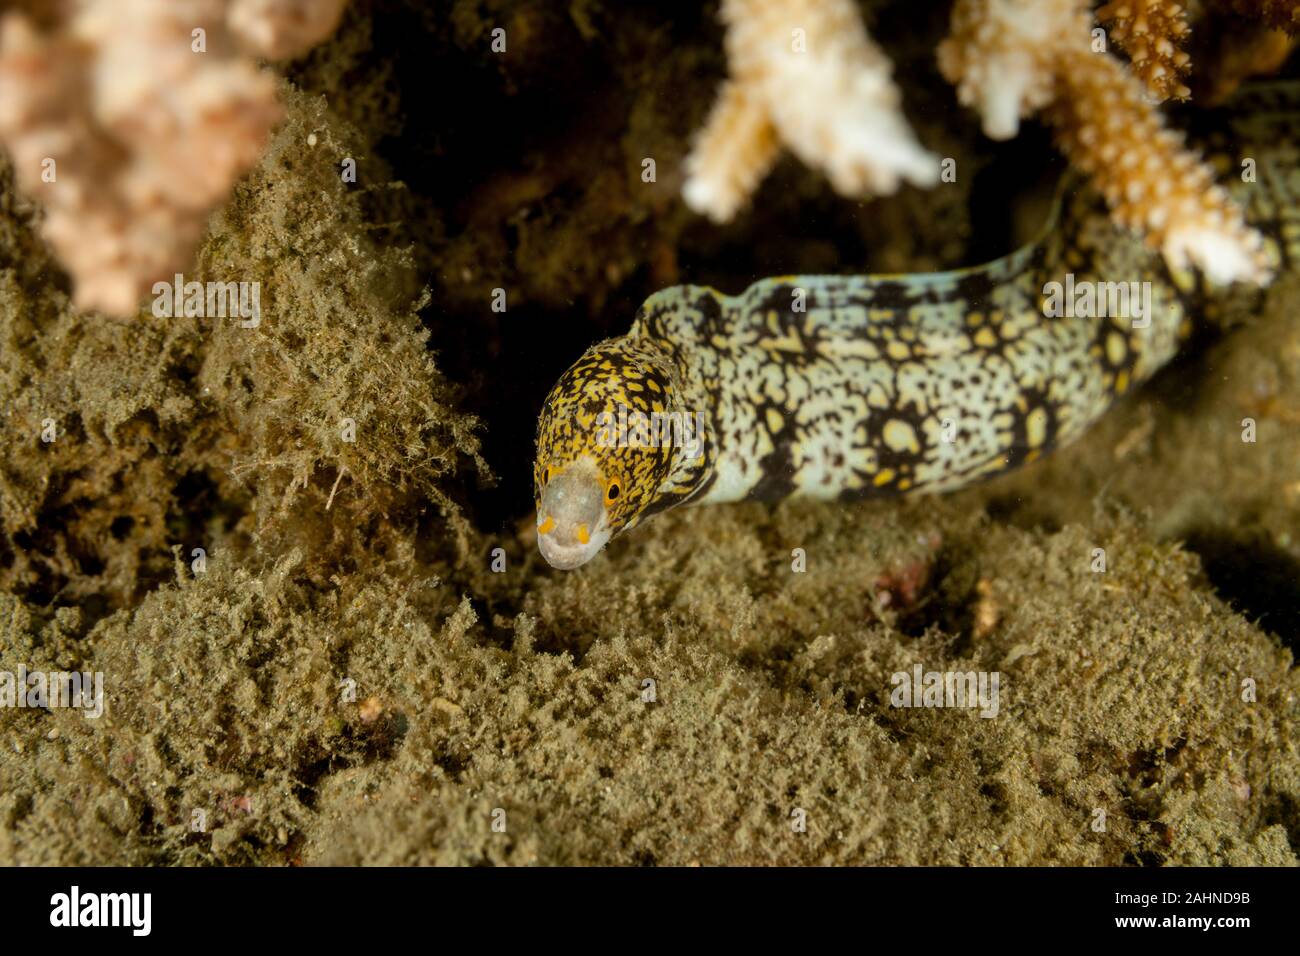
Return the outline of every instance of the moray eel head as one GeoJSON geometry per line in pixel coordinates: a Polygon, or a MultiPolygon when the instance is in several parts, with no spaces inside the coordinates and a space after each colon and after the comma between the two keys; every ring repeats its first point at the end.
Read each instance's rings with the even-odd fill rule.
{"type": "Polygon", "coordinates": [[[674,449],[670,442],[648,441],[637,425],[664,417],[672,398],[671,376],[655,357],[622,340],[609,340],[591,348],[556,382],[539,417],[534,478],[539,549],[551,566],[568,571],[591,560],[611,538],[636,524],[656,501],[658,489],[670,471],[674,449]]]}

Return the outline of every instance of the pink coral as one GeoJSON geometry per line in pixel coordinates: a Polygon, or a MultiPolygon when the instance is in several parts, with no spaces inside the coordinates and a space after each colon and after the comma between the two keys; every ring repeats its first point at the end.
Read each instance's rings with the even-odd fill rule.
{"type": "Polygon", "coordinates": [[[188,267],[211,210],[224,199],[233,183],[256,162],[281,114],[274,75],[259,68],[251,56],[298,52],[322,38],[336,22],[345,0],[82,0],[70,5],[57,30],[43,34],[20,13],[0,20],[0,139],[10,152],[20,186],[45,205],[44,235],[75,282],[75,304],[122,317],[133,313],[152,284],[188,267]]]}

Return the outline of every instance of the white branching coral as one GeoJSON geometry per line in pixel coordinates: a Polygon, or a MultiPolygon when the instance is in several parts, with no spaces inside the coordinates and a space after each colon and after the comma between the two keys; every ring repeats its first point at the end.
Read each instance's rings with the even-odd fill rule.
{"type": "Polygon", "coordinates": [[[868,35],[853,0],[723,0],[721,16],[726,26],[725,43],[730,75],[689,157],[683,196],[690,207],[718,221],[729,221],[754,192],[784,146],[808,165],[822,170],[839,193],[851,196],[892,193],[905,180],[926,187],[938,181],[938,159],[918,144],[902,112],[900,94],[892,78],[892,63],[868,35]]]}
{"type": "Polygon", "coordinates": [[[1019,121],[1032,115],[1055,99],[1057,60],[1063,46],[1087,48],[1090,17],[1086,0],[957,0],[953,8],[950,35],[938,47],[938,61],[942,74],[957,87],[960,102],[975,109],[982,119],[984,131],[991,139],[1012,139],[1019,131],[1019,121]]]}
{"type": "Polygon", "coordinates": [[[730,220],[742,204],[754,193],[777,159],[782,145],[762,103],[746,87],[729,79],[723,85],[708,122],[699,135],[687,163],[689,177],[683,191],[688,206],[720,222],[730,220]]]}
{"type": "Polygon", "coordinates": [[[54,32],[42,32],[17,12],[0,19],[0,141],[9,150],[20,186],[45,206],[43,233],[74,280],[76,305],[120,316],[131,315],[152,284],[187,268],[212,208],[223,200],[233,183],[257,161],[280,114],[274,75],[259,69],[251,57],[291,55],[303,51],[333,28],[344,0],[76,0],[54,32]]]}
{"type": "Polygon", "coordinates": [[[955,0],[951,34],[940,47],[940,71],[958,87],[960,99],[979,110],[988,134],[1006,137],[1015,134],[1020,120],[1038,109],[1052,125],[1062,150],[1105,197],[1117,222],[1141,232],[1173,268],[1199,267],[1211,282],[1267,282],[1271,276],[1260,235],[1245,224],[1244,217],[1225,192],[1214,185],[1212,171],[1167,128],[1156,106],[1148,100],[1145,86],[1117,59],[1091,43],[1092,17],[1083,0],[955,0]]]}

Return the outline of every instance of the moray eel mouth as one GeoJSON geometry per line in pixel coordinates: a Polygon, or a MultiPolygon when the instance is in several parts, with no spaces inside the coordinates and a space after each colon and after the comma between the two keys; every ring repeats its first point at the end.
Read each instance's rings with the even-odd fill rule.
{"type": "Polygon", "coordinates": [[[594,463],[584,458],[550,479],[542,493],[537,515],[539,549],[550,565],[561,570],[570,570],[585,564],[603,548],[612,535],[605,504],[605,486],[594,463]]]}

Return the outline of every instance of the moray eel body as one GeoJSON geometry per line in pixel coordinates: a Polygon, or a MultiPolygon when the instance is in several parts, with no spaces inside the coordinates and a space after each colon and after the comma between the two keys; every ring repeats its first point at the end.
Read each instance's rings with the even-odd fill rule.
{"type": "MultiPolygon", "coordinates": [[[[1212,290],[1196,275],[1174,273],[1140,238],[1113,226],[1100,199],[1066,181],[1041,236],[1013,253],[980,267],[939,273],[883,276],[791,276],[761,280],[734,297],[700,286],[669,287],[646,300],[627,335],[592,346],[555,384],[539,417],[534,477],[540,550],[553,567],[570,569],[589,561],[614,536],[675,505],[809,497],[832,499],[953,490],[1030,462],[1078,435],[1119,397],[1172,359],[1196,318],[1257,307],[1258,289],[1212,290]]],[[[1265,241],[1275,268],[1287,268],[1300,254],[1300,170],[1295,87],[1279,85],[1256,88],[1207,139],[1208,153],[1265,241]],[[1256,182],[1242,183],[1239,173],[1244,156],[1256,161],[1256,182]]]]}

